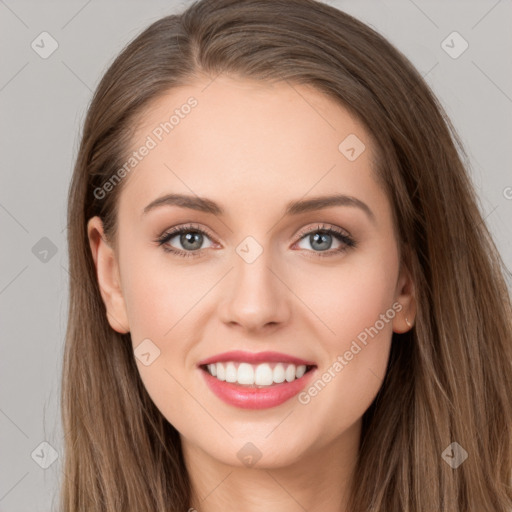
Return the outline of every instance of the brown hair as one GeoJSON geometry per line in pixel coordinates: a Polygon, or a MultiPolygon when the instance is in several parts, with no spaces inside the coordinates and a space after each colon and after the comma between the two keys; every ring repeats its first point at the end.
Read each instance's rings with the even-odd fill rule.
{"type": "Polygon", "coordinates": [[[415,327],[406,334],[394,334],[387,373],[378,395],[364,415],[362,437],[349,510],[384,512],[417,511],[475,511],[509,512],[512,508],[511,300],[504,279],[505,268],[482,217],[467,171],[470,165],[459,138],[438,100],[406,57],[380,35],[360,21],[328,5],[311,0],[204,0],[191,4],[183,14],[167,16],[153,23],[125,48],[102,78],[89,108],[69,192],[68,235],[70,265],[70,302],[62,381],[62,413],[65,436],[65,457],[61,496],[61,510],[77,512],[184,511],[191,505],[191,487],[182,454],[179,434],[154,405],[139,378],[129,334],[119,334],[109,327],[85,228],[89,217],[100,215],[108,238],[116,240],[116,208],[123,181],[101,200],[93,192],[102,185],[124,164],[137,121],[149,103],[174,87],[222,73],[235,77],[310,85],[342,104],[365,125],[375,142],[377,172],[391,202],[404,261],[410,269],[416,288],[417,314],[415,327]],[[455,470],[441,458],[443,450],[455,440],[470,456],[455,470]]]}

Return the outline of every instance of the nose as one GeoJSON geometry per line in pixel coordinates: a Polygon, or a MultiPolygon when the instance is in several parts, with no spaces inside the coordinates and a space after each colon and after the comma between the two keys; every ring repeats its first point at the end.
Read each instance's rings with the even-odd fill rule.
{"type": "Polygon", "coordinates": [[[234,255],[234,268],[224,283],[223,298],[219,306],[220,318],[225,324],[238,327],[246,331],[256,332],[273,328],[276,329],[287,323],[290,317],[291,307],[290,301],[292,294],[286,285],[286,277],[282,276],[278,265],[273,265],[267,250],[263,252],[255,261],[249,263],[237,254],[234,255]]]}

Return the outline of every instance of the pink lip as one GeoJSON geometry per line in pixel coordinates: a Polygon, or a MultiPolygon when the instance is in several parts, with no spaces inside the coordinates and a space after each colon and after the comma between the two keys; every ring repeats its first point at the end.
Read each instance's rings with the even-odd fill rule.
{"type": "Polygon", "coordinates": [[[316,366],[315,362],[308,361],[282,353],[268,351],[264,352],[253,353],[245,351],[238,350],[221,353],[206,359],[199,362],[198,366],[206,365],[218,362],[228,362],[226,361],[243,362],[254,364],[269,362],[280,362],[289,363],[297,365],[316,366]]]}
{"type": "Polygon", "coordinates": [[[299,393],[311,380],[317,369],[314,368],[307,372],[300,378],[293,381],[260,388],[242,386],[238,384],[221,381],[211,375],[205,370],[201,368],[200,370],[210,390],[219,398],[226,403],[242,409],[264,409],[277,406],[287,401],[299,393]]]}

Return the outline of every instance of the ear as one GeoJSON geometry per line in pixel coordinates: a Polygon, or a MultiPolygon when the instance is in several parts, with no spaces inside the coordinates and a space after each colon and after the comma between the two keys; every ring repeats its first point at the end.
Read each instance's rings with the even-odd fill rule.
{"type": "Polygon", "coordinates": [[[126,306],[121,287],[119,268],[115,255],[114,249],[110,246],[104,234],[102,220],[97,216],[90,218],[87,225],[87,230],[89,242],[94,262],[96,269],[98,282],[102,298],[105,304],[107,312],[107,318],[110,325],[115,331],[123,334],[129,332],[129,326],[126,306]]]}
{"type": "Polygon", "coordinates": [[[416,313],[416,307],[415,288],[413,279],[407,265],[404,262],[401,267],[395,294],[395,302],[400,303],[402,307],[393,320],[393,331],[397,333],[403,333],[409,331],[413,326],[416,313]]]}

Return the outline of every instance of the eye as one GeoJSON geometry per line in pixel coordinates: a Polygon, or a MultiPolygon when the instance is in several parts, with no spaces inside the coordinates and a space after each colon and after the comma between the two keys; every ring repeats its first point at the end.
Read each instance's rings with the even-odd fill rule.
{"type": "Polygon", "coordinates": [[[314,253],[321,257],[328,256],[333,256],[344,252],[356,246],[355,240],[349,235],[340,229],[332,226],[318,225],[315,229],[300,233],[301,239],[298,244],[305,242],[311,246],[314,253]],[[338,247],[331,250],[333,243],[333,239],[338,243],[338,247]]]}
{"type": "Polygon", "coordinates": [[[173,253],[181,257],[192,257],[199,256],[201,253],[203,248],[202,246],[205,238],[210,239],[209,234],[204,230],[198,226],[188,225],[189,226],[184,226],[172,228],[159,237],[156,241],[164,250],[164,251],[173,253]],[[172,246],[170,243],[174,239],[176,239],[176,243],[180,244],[183,249],[172,246]]]}
{"type": "MultiPolygon", "coordinates": [[[[179,257],[193,257],[200,256],[205,248],[212,247],[212,243],[206,247],[202,247],[205,239],[210,240],[214,238],[205,230],[196,225],[187,225],[172,228],[164,233],[154,241],[165,250],[164,251],[175,254],[179,257]],[[176,247],[171,242],[176,238],[175,244],[178,244],[182,247],[176,247]]],[[[355,240],[345,232],[339,228],[332,226],[327,226],[322,224],[311,230],[300,232],[300,241],[296,244],[308,243],[312,249],[307,251],[321,257],[332,256],[342,253],[356,246],[355,240]],[[332,250],[333,240],[339,245],[332,250]]],[[[304,247],[298,247],[301,249],[308,249],[304,247]]]]}

